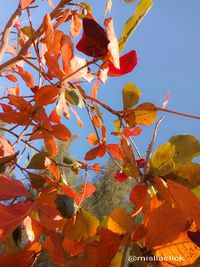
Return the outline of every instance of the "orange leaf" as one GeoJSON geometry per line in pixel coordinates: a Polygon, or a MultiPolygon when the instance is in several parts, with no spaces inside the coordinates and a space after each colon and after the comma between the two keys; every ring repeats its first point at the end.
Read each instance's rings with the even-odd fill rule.
{"type": "Polygon", "coordinates": [[[60,177],[61,175],[58,167],[57,164],[56,165],[53,161],[50,165],[49,170],[54,177],[55,178],[55,182],[59,182],[60,181],[60,177]]]}
{"type": "Polygon", "coordinates": [[[70,33],[73,38],[79,37],[78,36],[80,33],[82,27],[82,23],[78,15],[76,14],[78,13],[74,13],[72,17],[72,22],[70,28],[70,33]]]}
{"type": "Polygon", "coordinates": [[[14,159],[15,159],[16,155],[16,154],[13,149],[9,141],[3,137],[0,137],[0,164],[3,164],[8,162],[14,159]]]}
{"type": "Polygon", "coordinates": [[[34,2],[36,0],[20,0],[20,5],[22,9],[23,9],[27,8],[30,4],[34,2]]]}
{"type": "Polygon", "coordinates": [[[66,74],[60,67],[56,59],[51,56],[47,51],[45,54],[46,65],[48,66],[48,67],[53,76],[57,77],[58,79],[63,80],[66,75],[66,74]]]}
{"type": "Polygon", "coordinates": [[[66,35],[63,35],[61,39],[61,48],[62,56],[63,70],[64,70],[66,74],[68,74],[72,72],[71,67],[71,61],[74,56],[74,47],[73,42],[72,42],[70,37],[66,35]]]}
{"type": "Polygon", "coordinates": [[[40,109],[38,113],[40,120],[40,124],[41,128],[43,128],[48,131],[52,131],[52,127],[48,117],[46,113],[44,108],[42,107],[40,107],[40,109]]]}
{"type": "Polygon", "coordinates": [[[81,243],[74,240],[71,240],[67,238],[64,238],[63,242],[62,243],[64,250],[68,252],[71,257],[77,256],[78,255],[83,252],[84,252],[84,247],[82,243],[81,245],[81,243]]]}
{"type": "Polygon", "coordinates": [[[13,123],[20,125],[27,125],[27,123],[28,123],[30,119],[29,115],[26,114],[22,112],[10,111],[11,112],[0,113],[0,120],[1,120],[6,123],[12,124],[13,123]]]}
{"type": "Polygon", "coordinates": [[[148,187],[147,186],[142,184],[139,184],[133,187],[129,197],[130,201],[134,204],[135,208],[133,213],[132,216],[136,216],[139,212],[141,212],[145,205],[149,197],[148,191],[148,187]]]}
{"type": "Polygon", "coordinates": [[[15,77],[15,76],[11,74],[9,74],[5,75],[6,78],[15,83],[19,80],[15,77]]]}
{"type": "Polygon", "coordinates": [[[123,160],[123,153],[119,145],[117,144],[107,144],[106,147],[112,156],[118,160],[123,160]]]}
{"type": "Polygon", "coordinates": [[[23,202],[6,206],[0,204],[0,215],[1,213],[0,220],[0,239],[1,241],[5,239],[7,235],[13,231],[14,229],[18,227],[25,217],[29,214],[33,207],[33,202],[29,201],[25,202],[23,202]]]}
{"type": "Polygon", "coordinates": [[[52,132],[53,136],[60,140],[65,141],[69,141],[71,138],[71,132],[69,130],[65,125],[61,124],[55,124],[57,125],[53,125],[52,128],[52,132]]]}
{"type": "Polygon", "coordinates": [[[34,80],[32,75],[28,72],[23,70],[24,69],[18,68],[18,70],[17,74],[20,75],[20,76],[25,82],[27,86],[27,87],[31,88],[34,87],[34,80]]]}
{"type": "Polygon", "coordinates": [[[96,115],[95,115],[92,120],[93,123],[96,127],[101,128],[102,126],[102,120],[96,115]]]}
{"type": "Polygon", "coordinates": [[[66,267],[66,263],[64,255],[64,251],[60,241],[59,235],[56,234],[56,232],[47,230],[49,231],[46,231],[46,235],[47,235],[45,240],[44,247],[45,249],[49,251],[53,262],[57,264],[58,264],[59,267],[66,267]]]}
{"type": "Polygon", "coordinates": [[[54,30],[52,24],[51,18],[49,14],[46,14],[44,17],[42,25],[44,31],[44,35],[43,42],[47,45],[48,51],[50,47],[51,48],[54,37],[54,30]]]}
{"type": "Polygon", "coordinates": [[[106,27],[106,32],[108,40],[110,41],[108,45],[108,51],[107,56],[109,60],[113,65],[115,68],[120,69],[119,54],[119,48],[118,41],[115,34],[113,25],[113,21],[112,18],[109,18],[105,20],[104,24],[106,27]]]}
{"type": "Polygon", "coordinates": [[[102,146],[98,146],[92,149],[87,152],[84,159],[87,160],[94,160],[97,156],[102,157],[103,157],[106,152],[106,151],[102,146]]]}
{"type": "Polygon", "coordinates": [[[91,90],[91,94],[90,92],[91,97],[96,99],[99,87],[99,82],[97,79],[93,85],[93,86],[91,90]]]}
{"type": "Polygon", "coordinates": [[[8,95],[10,102],[10,104],[15,106],[17,108],[22,112],[27,113],[25,114],[31,115],[33,108],[33,107],[30,103],[26,101],[22,98],[18,96],[8,94],[10,95],[8,95]]]}
{"type": "Polygon", "coordinates": [[[61,116],[58,115],[56,109],[57,108],[54,108],[49,117],[49,120],[54,123],[59,123],[60,125],[61,121],[61,116]]]}
{"type": "Polygon", "coordinates": [[[100,165],[97,163],[95,163],[92,167],[92,169],[95,170],[93,171],[97,173],[100,172],[100,165]]]}
{"type": "Polygon", "coordinates": [[[77,195],[76,194],[75,200],[77,204],[77,205],[81,204],[79,203],[90,197],[96,190],[95,186],[92,184],[84,184],[82,187],[81,193],[80,191],[77,195]]]}
{"type": "Polygon", "coordinates": [[[13,179],[9,177],[2,174],[0,174],[0,182],[1,186],[0,187],[0,200],[7,200],[16,197],[23,196],[30,197],[30,194],[24,186],[23,183],[15,179],[13,179]]]}
{"type": "Polygon", "coordinates": [[[49,154],[53,157],[57,156],[58,152],[57,145],[54,138],[53,137],[49,132],[45,131],[43,131],[44,142],[47,150],[49,154]]]}
{"type": "Polygon", "coordinates": [[[12,267],[18,265],[16,266],[24,267],[28,267],[33,266],[33,264],[36,258],[35,251],[31,250],[23,250],[7,255],[1,255],[0,258],[0,267],[12,267]]]}
{"type": "Polygon", "coordinates": [[[41,87],[36,93],[34,99],[37,103],[44,106],[52,103],[55,102],[57,96],[59,92],[59,89],[55,86],[48,85],[41,87]]]}
{"type": "Polygon", "coordinates": [[[167,183],[169,190],[171,197],[172,195],[174,205],[177,209],[181,209],[187,216],[194,220],[200,230],[200,200],[191,190],[186,187],[171,180],[168,180],[167,183]]]}
{"type": "Polygon", "coordinates": [[[91,146],[94,146],[98,144],[98,139],[95,133],[91,133],[87,136],[87,140],[91,146]]]}

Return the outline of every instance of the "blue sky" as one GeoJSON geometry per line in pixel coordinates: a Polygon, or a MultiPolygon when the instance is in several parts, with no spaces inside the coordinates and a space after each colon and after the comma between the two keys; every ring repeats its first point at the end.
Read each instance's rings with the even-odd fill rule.
{"type": "MultiPolygon", "coordinates": [[[[114,78],[109,78],[106,84],[100,87],[99,98],[114,109],[122,109],[122,101],[121,92],[126,82],[131,81],[142,91],[142,95],[140,103],[145,102],[151,102],[161,107],[167,91],[171,91],[171,97],[169,102],[167,108],[193,114],[200,115],[199,101],[200,97],[200,30],[199,32],[200,18],[199,14],[200,6],[200,0],[165,0],[167,1],[154,0],[154,5],[132,36],[125,48],[122,54],[131,50],[135,49],[138,53],[140,60],[139,64],[135,70],[131,73],[122,77],[114,78]]],[[[165,114],[165,119],[161,124],[159,128],[155,146],[166,142],[172,135],[179,134],[193,134],[200,138],[200,124],[199,120],[190,119],[173,115],[165,114]]],[[[80,109],[80,115],[86,126],[80,130],[77,126],[74,116],[66,124],[74,133],[78,133],[81,135],[72,147],[72,154],[77,158],[82,160],[85,154],[90,148],[86,140],[86,136],[93,130],[88,120],[84,111],[80,109]]],[[[113,0],[113,7],[109,16],[113,17],[116,34],[119,37],[125,22],[133,12],[138,1],[130,4],[125,3],[121,0],[113,0]]],[[[135,138],[135,142],[144,156],[150,141],[153,129],[153,126],[143,127],[143,134],[135,138]]],[[[14,2],[11,6],[11,1],[1,1],[0,28],[2,28],[5,22],[14,9],[14,2]]],[[[97,1],[90,1],[93,8],[95,17],[100,24],[103,25],[103,14],[106,2],[105,0],[97,1]]],[[[48,13],[50,10],[45,2],[35,1],[41,4],[41,8],[33,10],[33,22],[36,27],[42,20],[44,8],[48,13]]],[[[113,129],[113,123],[114,117],[104,111],[105,125],[110,133],[113,129]]],[[[109,136],[108,140],[113,143],[119,141],[115,138],[109,136]]],[[[87,93],[93,85],[91,83],[85,87],[87,93]]],[[[28,25],[28,22],[24,22],[24,26],[28,25]]],[[[66,33],[68,33],[68,27],[66,27],[66,33]]],[[[55,5],[59,1],[54,1],[55,5]]]]}

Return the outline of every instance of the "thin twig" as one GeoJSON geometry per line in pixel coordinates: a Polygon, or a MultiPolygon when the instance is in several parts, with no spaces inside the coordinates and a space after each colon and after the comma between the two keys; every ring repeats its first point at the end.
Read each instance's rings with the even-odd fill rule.
{"type": "Polygon", "coordinates": [[[153,147],[157,133],[157,128],[158,130],[159,125],[162,121],[164,119],[163,115],[161,118],[159,118],[155,125],[152,137],[152,139],[148,148],[148,149],[145,162],[144,171],[142,182],[144,182],[145,177],[149,170],[149,167],[152,154],[153,147]]]}

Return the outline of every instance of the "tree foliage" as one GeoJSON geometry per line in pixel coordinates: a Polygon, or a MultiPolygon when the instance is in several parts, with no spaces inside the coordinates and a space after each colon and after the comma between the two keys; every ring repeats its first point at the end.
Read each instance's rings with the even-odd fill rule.
{"type": "MultiPolygon", "coordinates": [[[[196,137],[189,135],[176,135],[152,152],[157,130],[162,118],[157,118],[160,111],[196,119],[200,117],[166,109],[168,97],[161,108],[150,102],[140,103],[141,92],[131,81],[127,82],[122,90],[123,110],[115,110],[98,98],[98,91],[101,85],[105,83],[110,76],[120,77],[134,70],[138,63],[138,57],[135,49],[124,54],[123,50],[131,35],[153,5],[152,0],[140,0],[134,13],[125,23],[119,40],[116,36],[112,17],[106,17],[103,27],[94,17],[91,5],[86,2],[75,2],[71,0],[60,0],[56,7],[51,0],[47,1],[52,10],[49,14],[42,10],[43,16],[40,26],[36,29],[32,22],[32,10],[40,7],[40,1],[30,0],[20,0],[17,8],[9,19],[1,33],[0,56],[1,61],[0,70],[2,81],[10,84],[1,95],[0,129],[1,133],[0,142],[0,164],[1,168],[0,181],[0,240],[1,244],[0,267],[7,267],[17,265],[23,267],[35,266],[108,267],[141,266],[199,266],[200,250],[200,218],[199,181],[200,170],[198,162],[194,163],[193,159],[200,155],[200,143],[196,137]],[[94,130],[88,133],[87,140],[91,146],[90,150],[85,152],[85,159],[72,159],[67,155],[61,158],[61,150],[65,150],[73,136],[70,121],[75,119],[71,115],[75,116],[79,127],[85,126],[79,116],[81,108],[85,108],[86,120],[90,122],[94,130]],[[146,157],[142,158],[133,140],[142,133],[141,125],[148,126],[155,122],[155,126],[146,157]],[[111,134],[116,138],[108,138],[108,128],[104,121],[104,110],[113,115],[114,129],[111,134]],[[88,172],[105,173],[103,182],[96,185],[88,181],[88,172]],[[112,171],[100,163],[99,158],[109,155],[112,159],[112,171]],[[73,187],[73,174],[84,173],[83,182],[77,187],[73,187]],[[122,198],[115,194],[115,187],[120,195],[120,187],[130,203],[125,206],[120,203],[122,198]],[[90,95],[84,86],[94,80],[90,95]],[[19,17],[26,15],[27,21],[23,26],[19,17]],[[11,35],[17,36],[15,44],[11,43],[11,35]],[[24,237],[20,243],[21,230],[24,237]],[[46,149],[41,149],[43,143],[46,149]]],[[[105,16],[112,7],[112,1],[108,0],[105,12],[105,16]]]]}

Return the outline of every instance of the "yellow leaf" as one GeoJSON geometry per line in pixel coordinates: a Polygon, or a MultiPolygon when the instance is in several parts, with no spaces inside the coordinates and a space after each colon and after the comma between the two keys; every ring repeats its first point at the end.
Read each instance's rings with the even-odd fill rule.
{"type": "Polygon", "coordinates": [[[119,49],[121,53],[123,49],[130,36],[136,28],[146,14],[152,6],[153,4],[152,0],[141,0],[136,8],[135,12],[127,21],[123,29],[121,36],[119,40],[119,49]]]}
{"type": "Polygon", "coordinates": [[[121,252],[117,252],[111,263],[110,267],[121,267],[121,263],[123,254],[121,252]]]}
{"type": "Polygon", "coordinates": [[[141,95],[141,93],[139,89],[131,82],[128,82],[124,87],[122,93],[123,97],[123,101],[124,109],[129,109],[138,103],[139,99],[141,95]]]}
{"type": "Polygon", "coordinates": [[[175,146],[176,154],[175,152],[174,160],[177,164],[179,162],[186,163],[187,161],[191,161],[194,158],[198,156],[200,156],[200,143],[198,139],[194,136],[190,135],[178,135],[174,136],[168,141],[175,146]]]}
{"type": "Polygon", "coordinates": [[[108,218],[107,224],[107,228],[113,232],[116,233],[120,234],[124,234],[128,233],[131,234],[133,227],[133,223],[134,223],[133,219],[131,219],[127,212],[124,209],[120,208],[115,208],[112,212],[108,218]]]}
{"type": "Polygon", "coordinates": [[[30,38],[34,38],[35,34],[34,28],[33,30],[30,26],[26,26],[20,29],[20,31],[28,37],[30,38]]]}
{"type": "Polygon", "coordinates": [[[144,103],[140,105],[136,107],[136,108],[129,111],[125,111],[124,116],[125,121],[127,122],[130,128],[131,128],[138,124],[144,125],[146,126],[151,124],[155,121],[157,114],[157,110],[156,106],[151,103],[144,103]]]}
{"type": "Polygon", "coordinates": [[[160,145],[153,155],[152,157],[151,164],[151,171],[154,175],[158,175],[162,176],[166,175],[172,171],[175,167],[175,165],[173,159],[175,152],[175,147],[168,142],[166,144],[162,145],[160,145]]]}
{"type": "Polygon", "coordinates": [[[64,235],[69,239],[75,240],[79,242],[79,241],[88,239],[88,238],[93,236],[96,234],[98,226],[99,226],[99,220],[94,216],[88,212],[83,209],[81,209],[78,213],[76,217],[75,224],[73,219],[70,220],[66,227],[66,230],[64,231],[64,235]]]}

